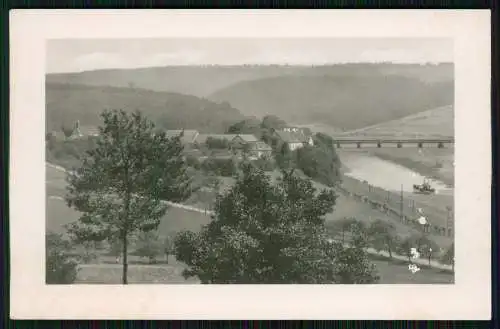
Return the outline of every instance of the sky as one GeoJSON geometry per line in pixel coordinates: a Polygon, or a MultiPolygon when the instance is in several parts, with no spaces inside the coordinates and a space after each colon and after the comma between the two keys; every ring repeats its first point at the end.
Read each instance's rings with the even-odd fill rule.
{"type": "Polygon", "coordinates": [[[453,62],[453,39],[423,38],[386,39],[388,38],[354,39],[350,38],[340,39],[206,39],[60,39],[48,40],[46,51],[46,73],[78,72],[92,70],[115,68],[131,68],[186,65],[222,65],[265,64],[313,65],[344,63],[375,62],[416,63],[453,62]]]}

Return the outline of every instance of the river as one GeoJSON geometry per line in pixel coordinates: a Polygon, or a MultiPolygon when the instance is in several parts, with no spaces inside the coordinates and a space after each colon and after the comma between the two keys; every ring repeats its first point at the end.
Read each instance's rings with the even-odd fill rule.
{"type": "MultiPolygon", "coordinates": [[[[404,192],[413,193],[413,184],[422,184],[424,177],[408,168],[402,166],[379,158],[362,151],[352,150],[336,150],[342,163],[346,168],[345,175],[359,180],[366,181],[372,185],[391,191],[400,192],[402,187],[404,192]]],[[[436,189],[436,194],[447,195],[453,195],[453,188],[447,187],[445,183],[437,180],[428,180],[432,187],[436,189]]]]}

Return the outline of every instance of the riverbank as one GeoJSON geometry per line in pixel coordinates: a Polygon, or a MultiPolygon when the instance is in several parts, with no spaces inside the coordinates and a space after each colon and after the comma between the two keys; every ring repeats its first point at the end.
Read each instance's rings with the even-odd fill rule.
{"type": "Polygon", "coordinates": [[[368,150],[368,153],[381,159],[387,161],[403,166],[418,173],[423,176],[444,182],[447,186],[451,187],[454,186],[454,148],[446,149],[422,149],[421,153],[413,149],[388,149],[380,149],[368,150]]]}

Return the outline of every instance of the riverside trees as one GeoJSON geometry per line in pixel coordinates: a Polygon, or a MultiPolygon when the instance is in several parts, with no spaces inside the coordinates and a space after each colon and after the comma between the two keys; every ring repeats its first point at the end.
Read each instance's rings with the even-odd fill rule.
{"type": "Polygon", "coordinates": [[[137,232],[146,232],[156,230],[167,208],[162,199],[180,202],[190,195],[190,182],[182,155],[182,146],[179,137],[169,138],[162,132],[155,132],[153,123],[148,120],[138,111],[130,114],[124,111],[113,110],[102,112],[103,125],[100,129],[100,134],[95,147],[87,152],[83,159],[81,167],[68,175],[68,194],[66,198],[68,206],[73,207],[82,214],[79,219],[68,227],[68,233],[80,241],[121,241],[123,265],[122,283],[127,285],[127,272],[128,266],[127,257],[130,237],[137,232]]]}

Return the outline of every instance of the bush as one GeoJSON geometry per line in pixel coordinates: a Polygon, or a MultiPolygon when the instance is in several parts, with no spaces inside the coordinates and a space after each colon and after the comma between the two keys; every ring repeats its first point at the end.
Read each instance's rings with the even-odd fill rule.
{"type": "Polygon", "coordinates": [[[274,170],[275,168],[275,164],[272,160],[261,158],[258,159],[251,162],[255,165],[255,166],[261,170],[269,172],[274,170]]]}
{"type": "Polygon", "coordinates": [[[236,167],[232,159],[212,158],[208,158],[201,164],[201,168],[206,172],[216,174],[214,175],[229,177],[233,176],[236,172],[236,167]]]}
{"type": "Polygon", "coordinates": [[[340,177],[339,169],[340,167],[340,162],[334,149],[324,144],[321,143],[314,146],[306,146],[297,150],[296,151],[296,166],[308,176],[313,179],[328,186],[334,186],[339,181],[340,177]]]}
{"type": "Polygon", "coordinates": [[[194,168],[195,169],[200,169],[201,164],[198,158],[192,155],[187,155],[186,158],[186,164],[190,167],[194,168]]]}
{"type": "Polygon", "coordinates": [[[206,144],[209,149],[228,149],[229,147],[229,141],[225,139],[219,138],[208,137],[206,141],[206,144]]]}
{"type": "Polygon", "coordinates": [[[71,248],[70,243],[62,238],[62,235],[49,232],[46,236],[46,284],[70,284],[75,281],[77,274],[77,263],[69,257],[69,252],[71,248]]]}
{"type": "Polygon", "coordinates": [[[136,247],[135,254],[141,257],[148,258],[150,264],[156,263],[156,259],[158,255],[160,255],[163,251],[163,245],[162,247],[163,242],[160,241],[159,237],[158,232],[154,231],[147,232],[142,232],[138,235],[138,239],[136,243],[136,247]]]}

